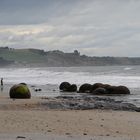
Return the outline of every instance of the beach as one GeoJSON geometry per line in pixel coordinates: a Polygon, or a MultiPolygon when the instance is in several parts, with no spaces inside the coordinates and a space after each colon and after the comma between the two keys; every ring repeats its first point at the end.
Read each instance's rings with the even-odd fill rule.
{"type": "Polygon", "coordinates": [[[95,140],[105,139],[103,140],[110,139],[136,139],[136,140],[140,138],[140,116],[139,112],[129,111],[124,111],[102,110],[98,109],[88,110],[75,110],[65,109],[67,110],[59,109],[48,109],[40,104],[45,99],[34,97],[31,99],[18,99],[14,100],[7,97],[1,97],[0,108],[0,139],[27,139],[31,138],[36,139],[39,137],[39,139],[51,138],[64,139],[90,139],[94,138],[95,140]]]}
{"type": "Polygon", "coordinates": [[[4,78],[4,85],[1,89],[0,96],[0,140],[24,140],[72,140],[140,140],[140,98],[139,71],[140,67],[134,67],[130,68],[122,67],[107,67],[103,68],[99,67],[89,67],[87,68],[68,68],[70,69],[62,68],[56,68],[54,72],[54,68],[33,68],[5,69],[0,69],[1,73],[4,78]],[[75,83],[78,87],[85,82],[92,84],[96,82],[108,83],[112,85],[126,85],[130,89],[131,93],[130,95],[101,96],[91,95],[74,92],[70,93],[64,92],[59,92],[59,84],[63,81],[68,81],[71,83],[75,83]],[[9,90],[14,84],[23,83],[27,83],[27,84],[31,92],[31,99],[9,99],[9,90]],[[41,91],[34,91],[37,89],[41,89],[41,91]]]}
{"type": "Polygon", "coordinates": [[[0,93],[0,140],[140,140],[140,15],[140,0],[0,0],[0,93]]]}

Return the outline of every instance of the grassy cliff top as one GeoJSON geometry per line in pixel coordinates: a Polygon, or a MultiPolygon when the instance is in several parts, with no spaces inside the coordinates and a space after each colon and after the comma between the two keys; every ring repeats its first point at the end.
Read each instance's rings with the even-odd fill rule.
{"type": "Polygon", "coordinates": [[[28,64],[32,66],[85,66],[110,65],[140,65],[140,58],[136,58],[120,57],[91,57],[84,55],[80,55],[80,54],[76,49],[74,52],[70,53],[65,53],[61,51],[57,50],[51,51],[47,51],[36,49],[14,49],[6,47],[0,47],[0,57],[8,61],[14,61],[16,65],[17,64],[24,65],[28,64]]]}
{"type": "Polygon", "coordinates": [[[0,57],[1,57],[7,60],[11,60],[21,62],[25,62],[34,63],[34,62],[38,63],[43,61],[47,58],[42,55],[38,53],[34,52],[30,49],[1,49],[0,47],[0,57]]]}

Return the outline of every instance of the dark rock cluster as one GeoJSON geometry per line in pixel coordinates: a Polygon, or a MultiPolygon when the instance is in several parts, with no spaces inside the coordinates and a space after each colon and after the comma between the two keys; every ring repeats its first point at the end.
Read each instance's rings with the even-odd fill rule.
{"type": "Polygon", "coordinates": [[[60,91],[72,92],[76,92],[77,90],[77,85],[73,84],[71,84],[68,82],[62,82],[59,87],[60,91]]]}
{"type": "Polygon", "coordinates": [[[99,95],[114,94],[130,94],[130,90],[125,86],[113,86],[108,84],[96,83],[92,85],[93,84],[86,83],[80,86],[79,89],[80,90],[77,90],[77,86],[74,84],[71,85],[69,82],[62,82],[59,87],[60,90],[62,91],[71,92],[75,92],[77,91],[79,93],[86,93],[95,95],[99,95]]]}

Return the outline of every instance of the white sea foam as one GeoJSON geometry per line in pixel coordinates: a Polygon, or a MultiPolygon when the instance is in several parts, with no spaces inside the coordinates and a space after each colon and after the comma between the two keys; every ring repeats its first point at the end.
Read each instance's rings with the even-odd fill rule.
{"type": "Polygon", "coordinates": [[[131,67],[125,67],[124,70],[131,70],[133,68],[131,67]]]}
{"type": "Polygon", "coordinates": [[[98,82],[105,83],[113,85],[124,85],[130,88],[131,92],[131,94],[127,96],[121,96],[109,97],[117,100],[121,100],[132,103],[140,107],[140,66],[133,66],[132,70],[127,68],[129,67],[123,66],[107,66],[105,67],[80,67],[74,68],[70,67],[64,68],[61,67],[57,68],[27,68],[1,68],[0,71],[0,77],[4,77],[4,85],[7,84],[8,88],[4,88],[4,97],[6,92],[7,93],[8,93],[11,86],[11,85],[25,82],[26,83],[30,85],[35,85],[35,87],[30,86],[30,90],[31,90],[33,96],[48,96],[46,97],[53,96],[57,96],[61,95],[61,94],[58,87],[61,82],[66,81],[77,84],[79,86],[84,83],[88,83],[93,84],[98,82]],[[35,92],[33,89],[37,87],[42,89],[41,93],[35,92]]]}
{"type": "MultiPolygon", "coordinates": [[[[111,70],[105,71],[103,70],[99,72],[98,71],[90,70],[84,71],[86,70],[80,70],[80,68],[74,68],[77,70],[70,70],[70,68],[66,70],[54,68],[17,68],[19,69],[13,68],[9,68],[7,69],[0,69],[0,76],[4,78],[4,82],[12,84],[24,82],[28,84],[44,85],[49,84],[59,84],[64,81],[69,81],[67,82],[78,84],[89,83],[93,84],[98,82],[110,84],[115,85],[125,85],[131,88],[139,88],[140,86],[140,76],[133,74],[128,73],[128,74],[122,72],[121,74],[119,70],[118,73],[115,67],[115,71],[111,70]]],[[[92,67],[89,69],[93,69],[92,67]]]]}

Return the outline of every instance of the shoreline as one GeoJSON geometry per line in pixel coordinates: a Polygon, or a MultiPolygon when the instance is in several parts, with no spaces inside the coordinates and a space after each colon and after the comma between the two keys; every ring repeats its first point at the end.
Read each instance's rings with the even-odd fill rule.
{"type": "MultiPolygon", "coordinates": [[[[139,93],[140,91],[136,89],[130,89],[131,93],[130,95],[112,95],[114,96],[108,95],[90,95],[85,93],[81,93],[71,92],[73,93],[67,92],[60,92],[59,90],[59,86],[57,85],[52,85],[48,84],[44,85],[39,85],[29,84],[28,86],[32,94],[32,97],[43,98],[49,97],[50,98],[55,98],[59,96],[61,97],[62,96],[75,97],[79,96],[77,97],[89,96],[93,96],[93,99],[95,96],[95,98],[99,97],[100,98],[107,98],[114,99],[114,100],[122,102],[123,101],[125,103],[129,103],[134,105],[138,107],[140,107],[140,97],[139,93]],[[34,91],[37,89],[41,89],[41,91],[34,91]]],[[[3,87],[3,91],[0,91],[0,96],[3,97],[9,97],[9,92],[10,88],[15,84],[5,84],[3,87]]]]}

